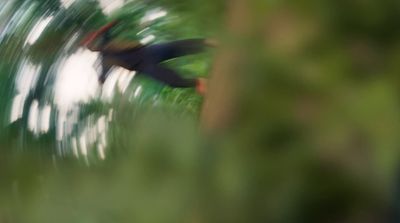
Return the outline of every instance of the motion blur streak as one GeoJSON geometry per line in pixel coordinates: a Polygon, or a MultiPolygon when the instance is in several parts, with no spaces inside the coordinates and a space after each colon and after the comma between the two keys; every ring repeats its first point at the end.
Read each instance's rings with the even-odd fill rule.
{"type": "Polygon", "coordinates": [[[99,0],[100,5],[102,8],[104,14],[108,15],[112,13],[114,11],[120,8],[124,5],[124,0],[99,0]]]}
{"type": "Polygon", "coordinates": [[[400,0],[337,0],[333,1],[303,0],[270,1],[266,0],[0,0],[0,223],[342,223],[400,223],[400,0]],[[98,54],[89,51],[80,44],[90,33],[115,20],[119,21],[109,32],[111,39],[121,43],[132,40],[152,44],[191,38],[207,38],[205,42],[215,47],[201,54],[169,60],[162,64],[189,78],[205,78],[197,86],[207,88],[204,97],[197,95],[195,89],[177,89],[168,87],[141,73],[112,68],[103,86],[99,84],[100,59],[98,54]]]}
{"type": "Polygon", "coordinates": [[[16,121],[22,117],[25,101],[29,94],[35,87],[41,70],[40,66],[36,67],[29,62],[24,60],[20,66],[19,70],[17,74],[15,82],[17,94],[14,98],[12,107],[10,121],[11,123],[16,121]]]}
{"type": "Polygon", "coordinates": [[[98,76],[94,66],[98,57],[97,53],[93,53],[87,50],[82,50],[82,49],[68,57],[65,61],[61,62],[62,65],[59,68],[57,77],[54,88],[55,92],[54,101],[59,109],[68,111],[68,109],[81,102],[86,102],[95,97],[98,89],[97,80],[98,76]]]}
{"type": "Polygon", "coordinates": [[[51,21],[54,17],[55,16],[50,16],[45,18],[39,19],[39,20],[36,25],[32,28],[27,38],[27,43],[31,45],[35,43],[47,26],[51,21]]]}
{"type": "MultiPolygon", "coordinates": [[[[8,124],[19,126],[29,133],[20,135],[25,141],[30,134],[37,140],[54,136],[55,146],[53,153],[60,156],[67,156],[84,157],[89,155],[101,159],[106,158],[108,124],[103,121],[112,122],[112,110],[106,107],[113,107],[115,96],[127,95],[130,103],[142,103],[146,101],[141,99],[138,94],[143,83],[134,81],[136,72],[117,68],[112,69],[106,82],[102,87],[98,83],[100,56],[80,46],[79,42],[87,33],[96,29],[109,15],[114,16],[116,12],[124,15],[123,6],[130,4],[132,17],[124,22],[137,28],[128,31],[136,34],[136,39],[144,44],[162,40],[167,35],[157,28],[157,24],[170,22],[167,11],[158,5],[147,5],[121,0],[100,0],[91,2],[78,0],[45,1],[29,0],[25,1],[12,0],[0,2],[0,41],[7,62],[0,65],[13,82],[10,86],[14,86],[13,90],[9,92],[12,96],[12,100],[6,101],[8,110],[8,124]],[[105,111],[86,109],[97,105],[105,108],[105,111]],[[91,129],[98,128],[100,124],[101,130],[96,137],[91,129]],[[136,101],[131,101],[131,95],[135,95],[136,101]]],[[[163,88],[156,84],[143,82],[148,90],[141,97],[159,100],[158,94],[163,88]]]]}

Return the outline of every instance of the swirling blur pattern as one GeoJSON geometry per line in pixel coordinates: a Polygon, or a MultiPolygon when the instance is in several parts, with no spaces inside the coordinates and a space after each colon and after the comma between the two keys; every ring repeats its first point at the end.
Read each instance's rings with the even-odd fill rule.
{"type": "MultiPolygon", "coordinates": [[[[117,68],[113,70],[102,88],[97,82],[98,72],[98,54],[79,46],[79,42],[87,33],[116,18],[122,20],[122,25],[116,29],[117,37],[138,40],[143,43],[148,43],[196,35],[196,31],[187,27],[183,30],[178,16],[157,4],[142,4],[136,1],[110,0],[23,0],[0,1],[0,94],[2,98],[0,115],[3,116],[0,137],[19,150],[31,150],[36,145],[43,152],[63,156],[87,157],[93,155],[98,159],[105,159],[108,142],[108,131],[120,103],[127,103],[134,108],[145,105],[156,106],[163,104],[180,104],[182,112],[194,114],[198,112],[200,98],[190,90],[172,90],[145,78],[136,77],[136,73],[117,68]]],[[[205,73],[208,61],[198,57],[194,63],[182,66],[180,62],[173,64],[190,76],[198,72],[205,73]]]]}
{"type": "Polygon", "coordinates": [[[161,223],[169,222],[230,223],[256,222],[269,223],[363,223],[400,222],[399,138],[400,126],[400,65],[399,0],[326,1],[208,0],[0,0],[0,223],[94,222],[161,223]],[[115,69],[102,88],[97,85],[98,55],[79,46],[79,42],[88,33],[115,19],[122,21],[111,33],[117,38],[152,43],[194,37],[215,37],[221,41],[211,65],[212,51],[167,62],[183,75],[211,77],[204,102],[192,89],[181,90],[168,88],[137,73],[115,69]]]}

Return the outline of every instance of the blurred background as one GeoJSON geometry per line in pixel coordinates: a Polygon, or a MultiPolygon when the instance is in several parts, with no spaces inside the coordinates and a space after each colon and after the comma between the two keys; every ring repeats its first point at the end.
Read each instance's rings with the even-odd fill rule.
{"type": "Polygon", "coordinates": [[[71,222],[89,223],[96,222],[226,222],[339,223],[400,222],[397,210],[400,204],[400,166],[398,161],[400,142],[400,77],[400,2],[393,0],[334,1],[192,0],[0,0],[0,223],[71,222]],[[98,54],[81,47],[79,43],[88,33],[116,19],[122,21],[113,32],[116,39],[135,40],[149,44],[188,38],[216,38],[220,43],[219,47],[201,54],[168,61],[167,65],[177,70],[185,77],[204,77],[209,79],[208,93],[202,98],[192,89],[172,89],[144,76],[118,68],[114,68],[103,87],[98,84],[98,54]]]}

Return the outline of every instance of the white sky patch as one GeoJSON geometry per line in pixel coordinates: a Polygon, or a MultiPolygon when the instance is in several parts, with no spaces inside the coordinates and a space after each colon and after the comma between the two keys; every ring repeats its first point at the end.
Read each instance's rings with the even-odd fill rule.
{"type": "Polygon", "coordinates": [[[146,28],[145,28],[137,33],[137,35],[139,35],[150,30],[147,26],[146,28]]]}
{"type": "Polygon", "coordinates": [[[124,5],[124,0],[99,0],[99,3],[101,7],[104,14],[109,15],[114,11],[120,8],[124,5]]]}
{"type": "Polygon", "coordinates": [[[64,127],[66,120],[67,116],[66,114],[67,112],[63,110],[60,110],[58,114],[56,128],[56,138],[59,142],[60,141],[63,139],[64,133],[64,127]]]}
{"type": "Polygon", "coordinates": [[[155,36],[153,35],[149,35],[140,40],[140,43],[144,45],[148,44],[149,43],[155,39],[155,36]]]}
{"type": "Polygon", "coordinates": [[[78,118],[80,109],[78,105],[74,105],[76,106],[58,109],[57,115],[56,120],[57,118],[56,133],[56,138],[59,142],[70,136],[76,123],[78,123],[79,117],[78,118]]]}
{"type": "Polygon", "coordinates": [[[97,120],[97,126],[99,135],[100,134],[106,131],[106,127],[107,123],[106,121],[106,117],[104,115],[102,116],[97,120]]]}
{"type": "Polygon", "coordinates": [[[106,136],[108,135],[106,134],[108,129],[106,116],[101,116],[97,121],[97,128],[98,132],[97,139],[99,139],[99,144],[103,146],[101,147],[106,147],[107,143],[106,136]]]}
{"type": "Polygon", "coordinates": [[[98,53],[96,53],[81,49],[74,54],[67,58],[59,68],[58,74],[54,89],[55,91],[55,96],[54,100],[59,110],[67,111],[76,104],[80,102],[86,102],[95,97],[98,90],[98,75],[94,65],[98,57],[98,53]]]}
{"type": "Polygon", "coordinates": [[[28,129],[34,133],[37,133],[38,131],[38,126],[39,110],[38,106],[39,104],[37,100],[34,100],[31,105],[29,113],[28,122],[28,129]]]}
{"type": "Polygon", "coordinates": [[[86,141],[86,134],[83,134],[79,139],[80,151],[82,155],[86,157],[88,153],[86,141]]]}
{"type": "Polygon", "coordinates": [[[150,10],[147,12],[146,13],[142,18],[140,22],[141,24],[145,24],[151,22],[155,20],[163,17],[167,15],[167,11],[164,10],[160,8],[155,8],[157,9],[150,10]]]}
{"type": "Polygon", "coordinates": [[[12,106],[11,111],[10,123],[12,123],[22,118],[23,113],[24,105],[26,98],[21,94],[19,94],[14,97],[12,106]]]}
{"type": "Polygon", "coordinates": [[[18,93],[14,98],[11,110],[10,123],[14,122],[21,118],[22,118],[24,109],[25,101],[31,90],[35,88],[41,70],[41,66],[36,66],[29,62],[30,61],[23,60],[20,65],[15,81],[15,87],[18,93]]]}
{"type": "Polygon", "coordinates": [[[108,124],[107,115],[103,115],[98,118],[94,118],[94,116],[87,117],[81,126],[84,128],[79,135],[72,137],[71,142],[73,148],[73,152],[76,157],[78,157],[81,155],[85,157],[85,159],[92,154],[91,152],[95,145],[97,149],[97,154],[102,161],[107,157],[105,152],[107,145],[107,138],[108,124]]]}
{"type": "Polygon", "coordinates": [[[101,160],[105,160],[106,157],[105,153],[105,149],[103,145],[101,144],[100,143],[97,147],[98,155],[101,160]]]}
{"type": "Polygon", "coordinates": [[[42,18],[36,23],[29,33],[26,41],[25,44],[33,45],[39,38],[45,29],[52,20],[53,20],[54,16],[47,16],[49,17],[42,18]]]}
{"type": "Polygon", "coordinates": [[[51,110],[52,110],[50,105],[47,105],[41,110],[40,115],[40,129],[39,129],[41,133],[47,133],[49,131],[50,127],[51,110]]]}
{"type": "Polygon", "coordinates": [[[73,137],[71,141],[72,150],[75,157],[79,158],[79,154],[78,149],[77,141],[75,137],[73,137]]]}
{"type": "Polygon", "coordinates": [[[96,97],[106,101],[111,101],[114,95],[117,90],[124,91],[134,75],[125,69],[117,68],[112,69],[106,81],[101,87],[98,83],[98,73],[96,67],[98,64],[98,54],[87,50],[81,49],[61,62],[61,64],[56,71],[57,75],[54,90],[54,102],[56,106],[57,114],[56,118],[57,122],[56,129],[57,140],[62,141],[71,140],[69,144],[71,144],[74,156],[79,157],[84,157],[88,164],[87,158],[92,154],[91,150],[95,145],[100,159],[105,159],[106,155],[105,150],[107,146],[108,113],[97,119],[91,114],[83,120],[79,119],[80,104],[89,102],[96,97]],[[78,133],[73,131],[77,127],[83,130],[78,133]]]}
{"type": "Polygon", "coordinates": [[[42,108],[44,109],[40,109],[39,104],[37,100],[34,100],[31,105],[30,108],[28,119],[28,129],[35,134],[43,133],[47,133],[50,127],[51,107],[50,105],[47,105],[42,108]]]}
{"type": "Polygon", "coordinates": [[[115,92],[115,88],[121,75],[124,71],[124,69],[119,67],[111,70],[105,82],[102,87],[101,99],[107,102],[111,102],[114,96],[115,92]]]}
{"type": "Polygon", "coordinates": [[[41,65],[37,66],[32,64],[31,62],[24,60],[21,64],[19,69],[17,75],[15,82],[16,88],[18,92],[25,96],[27,96],[31,90],[35,88],[37,83],[38,78],[41,70],[41,65]]]}
{"type": "Polygon", "coordinates": [[[134,77],[136,73],[137,72],[126,70],[122,71],[120,76],[118,80],[118,88],[121,93],[124,93],[128,87],[130,83],[134,77]]]}
{"type": "Polygon", "coordinates": [[[61,0],[61,3],[64,8],[67,9],[76,1],[74,0],[61,0]]]}
{"type": "Polygon", "coordinates": [[[134,97],[137,98],[140,94],[142,90],[142,87],[140,86],[138,86],[135,91],[134,93],[134,97]]]}

